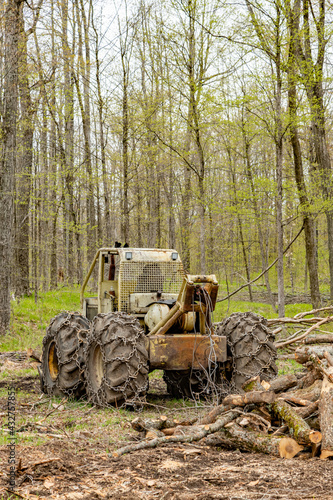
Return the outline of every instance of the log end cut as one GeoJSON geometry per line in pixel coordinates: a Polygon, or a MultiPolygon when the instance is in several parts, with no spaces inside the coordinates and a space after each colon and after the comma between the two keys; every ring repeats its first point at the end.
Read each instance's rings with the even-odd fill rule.
{"type": "Polygon", "coordinates": [[[322,440],[322,436],[321,432],[312,430],[309,434],[309,438],[311,443],[316,444],[320,443],[322,440]]]}
{"type": "Polygon", "coordinates": [[[298,453],[303,450],[303,446],[301,446],[293,439],[289,437],[285,437],[280,440],[279,447],[279,453],[281,458],[293,458],[298,453]]]}
{"type": "Polygon", "coordinates": [[[333,457],[333,450],[322,450],[320,455],[320,459],[323,460],[325,460],[329,458],[329,457],[333,457]]]}

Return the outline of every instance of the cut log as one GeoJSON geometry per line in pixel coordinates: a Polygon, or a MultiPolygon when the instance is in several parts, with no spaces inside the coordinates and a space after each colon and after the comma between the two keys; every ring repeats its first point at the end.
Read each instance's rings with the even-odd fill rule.
{"type": "Polygon", "coordinates": [[[310,387],[315,381],[323,378],[321,371],[311,365],[311,367],[305,375],[298,381],[298,386],[296,386],[300,389],[310,387]]]}
{"type": "Polygon", "coordinates": [[[297,453],[303,449],[294,439],[290,438],[274,436],[244,429],[236,423],[220,431],[207,437],[200,442],[199,444],[224,446],[233,449],[240,449],[246,451],[258,452],[267,454],[278,457],[293,458],[297,453]]]}
{"type": "MultiPolygon", "coordinates": [[[[201,425],[183,426],[179,426],[175,428],[173,434],[171,435],[178,436],[194,436],[199,433],[203,430],[209,430],[209,424],[205,425],[201,425]]],[[[236,414],[234,418],[235,418],[239,415],[237,414],[236,414]]]]}
{"type": "Polygon", "coordinates": [[[331,345],[320,345],[318,346],[303,346],[296,349],[295,354],[295,360],[299,363],[303,364],[308,362],[310,359],[311,354],[314,354],[320,358],[318,359],[322,359],[326,350],[329,354],[333,355],[333,346],[331,345]]]}
{"type": "Polygon", "coordinates": [[[159,437],[163,437],[164,435],[165,434],[161,431],[157,429],[151,429],[146,432],[145,438],[148,439],[153,439],[159,437]]]}
{"type": "Polygon", "coordinates": [[[333,334],[320,334],[316,335],[311,335],[304,339],[304,343],[307,344],[318,344],[333,343],[333,334]]]}
{"type": "Polygon", "coordinates": [[[317,443],[321,442],[322,438],[321,433],[317,431],[313,431],[310,427],[288,403],[280,399],[272,403],[272,408],[273,412],[277,415],[288,425],[289,429],[296,441],[300,444],[306,444],[317,443]]]}
{"type": "Polygon", "coordinates": [[[269,382],[269,390],[273,391],[276,393],[280,392],[285,391],[290,388],[293,387],[297,386],[298,382],[298,378],[293,374],[288,374],[290,375],[285,375],[278,377],[274,379],[269,382]]]}
{"type": "Polygon", "coordinates": [[[226,405],[222,404],[212,409],[207,415],[203,417],[200,421],[201,424],[210,424],[215,422],[218,416],[228,411],[232,408],[230,405],[226,405]]]}
{"type": "Polygon", "coordinates": [[[312,402],[312,401],[296,397],[291,394],[289,395],[287,394],[282,397],[278,399],[282,399],[285,401],[293,403],[300,406],[309,406],[312,402]]]}
{"type": "Polygon", "coordinates": [[[318,416],[314,416],[310,418],[307,418],[306,422],[310,427],[311,429],[320,431],[320,424],[318,416]]]}
{"type": "Polygon", "coordinates": [[[324,356],[327,361],[329,365],[333,367],[333,355],[329,354],[329,352],[325,351],[324,356]]]}
{"type": "MultiPolygon", "coordinates": [[[[327,376],[324,376],[319,404],[319,414],[320,426],[323,436],[322,443],[320,459],[325,459],[333,455],[333,384],[327,376]]],[[[329,374],[333,376],[333,366],[326,369],[329,373],[329,374]]]]}
{"type": "Polygon", "coordinates": [[[279,447],[279,454],[281,458],[288,458],[286,459],[294,458],[299,452],[303,450],[303,446],[299,445],[295,440],[289,437],[284,437],[280,440],[279,447]]]}
{"type": "Polygon", "coordinates": [[[318,409],[318,406],[319,400],[317,400],[310,405],[306,407],[299,408],[295,408],[295,410],[299,416],[303,418],[304,419],[315,413],[318,409]]]}
{"type": "Polygon", "coordinates": [[[27,356],[33,359],[33,360],[38,362],[41,363],[41,356],[42,356],[40,352],[35,350],[31,348],[28,348],[27,351],[27,356]]]}
{"type": "Polygon", "coordinates": [[[170,428],[162,429],[161,431],[165,436],[169,436],[173,435],[175,431],[177,428],[178,427],[174,427],[170,428]]]}
{"type": "Polygon", "coordinates": [[[223,405],[239,406],[243,406],[249,404],[268,403],[266,404],[272,403],[275,399],[275,393],[272,391],[254,391],[240,395],[238,394],[232,394],[227,396],[223,401],[223,405]]]}
{"type": "Polygon", "coordinates": [[[307,387],[302,389],[298,389],[294,391],[290,392],[283,393],[279,395],[279,398],[287,398],[292,396],[296,398],[302,399],[314,402],[318,400],[320,396],[321,392],[322,382],[321,380],[317,380],[309,387],[307,387]]]}
{"type": "Polygon", "coordinates": [[[191,420],[183,421],[174,420],[162,415],[158,419],[154,419],[138,417],[134,419],[131,423],[132,428],[138,432],[146,431],[154,429],[157,430],[162,430],[168,428],[174,428],[181,425],[188,426],[186,425],[191,425],[197,421],[197,417],[191,420]]]}

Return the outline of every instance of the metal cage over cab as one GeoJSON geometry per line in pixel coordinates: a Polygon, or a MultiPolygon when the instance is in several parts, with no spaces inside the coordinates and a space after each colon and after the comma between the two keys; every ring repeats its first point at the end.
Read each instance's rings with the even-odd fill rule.
{"type": "Polygon", "coordinates": [[[182,284],[185,273],[178,252],[172,249],[118,248],[102,248],[97,251],[81,290],[81,306],[85,315],[91,320],[98,312],[111,312],[115,310],[141,315],[147,313],[147,305],[156,299],[156,293],[161,293],[164,299],[176,299],[182,284]],[[98,261],[98,297],[84,298],[85,288],[98,261]],[[109,268],[113,265],[112,274],[109,268]]]}
{"type": "Polygon", "coordinates": [[[119,251],[120,260],[119,267],[119,286],[118,309],[120,311],[130,312],[133,308],[133,304],[130,303],[131,294],[149,294],[159,292],[166,294],[170,294],[177,295],[182,285],[184,274],[182,263],[176,250],[134,249],[121,248],[119,251]]]}

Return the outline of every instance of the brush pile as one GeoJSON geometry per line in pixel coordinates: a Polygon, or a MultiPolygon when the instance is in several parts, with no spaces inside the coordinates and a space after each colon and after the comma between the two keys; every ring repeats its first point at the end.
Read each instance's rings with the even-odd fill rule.
{"type": "Polygon", "coordinates": [[[178,421],[162,416],[157,419],[147,419],[140,417],[133,420],[132,426],[139,434],[141,441],[126,446],[113,453],[114,458],[126,453],[141,449],[153,448],[166,443],[189,443],[196,442],[202,445],[220,446],[225,448],[264,453],[279,457],[292,458],[299,454],[310,457],[319,456],[322,460],[333,456],[333,342],[328,341],[318,347],[308,343],[308,334],[318,327],[319,319],[306,330],[306,336],[302,331],[302,338],[294,334],[292,339],[300,345],[293,350],[293,355],[298,363],[304,364],[303,372],[278,377],[268,382],[256,377],[249,380],[243,385],[241,394],[231,394],[224,398],[221,404],[199,419],[188,421],[178,421]]]}

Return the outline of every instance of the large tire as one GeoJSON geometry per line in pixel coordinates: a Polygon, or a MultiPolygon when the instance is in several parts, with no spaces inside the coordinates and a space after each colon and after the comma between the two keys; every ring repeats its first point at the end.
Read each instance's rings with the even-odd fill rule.
{"type": "Polygon", "coordinates": [[[163,378],[167,386],[167,392],[172,396],[177,398],[197,399],[201,397],[205,398],[213,396],[213,395],[218,396],[219,390],[220,372],[218,364],[214,363],[211,363],[210,370],[189,369],[185,370],[172,370],[164,371],[163,378]]]}
{"type": "Polygon", "coordinates": [[[206,384],[206,380],[203,372],[199,370],[189,370],[172,370],[164,371],[163,378],[167,386],[167,392],[172,396],[177,399],[182,398],[194,399],[198,395],[205,392],[206,384]]]}
{"type": "Polygon", "coordinates": [[[112,405],[119,407],[125,404],[129,406],[139,406],[148,386],[148,353],[145,346],[145,336],[138,320],[131,315],[121,312],[100,314],[94,318],[88,341],[85,350],[86,386],[88,398],[93,403],[101,407],[112,405]]]}
{"type": "Polygon", "coordinates": [[[43,348],[40,374],[42,391],[50,395],[67,395],[71,397],[80,397],[85,393],[83,371],[83,347],[89,330],[90,322],[83,316],[77,313],[62,312],[52,319],[43,340],[43,348]]]}
{"type": "Polygon", "coordinates": [[[249,378],[259,375],[261,379],[268,381],[276,377],[278,370],[275,362],[277,358],[277,352],[274,342],[274,335],[267,325],[267,320],[261,316],[251,312],[234,313],[216,326],[216,335],[223,335],[227,337],[227,345],[228,355],[231,359],[231,369],[226,372],[226,377],[230,385],[230,389],[241,391],[242,386],[249,378]]]}

